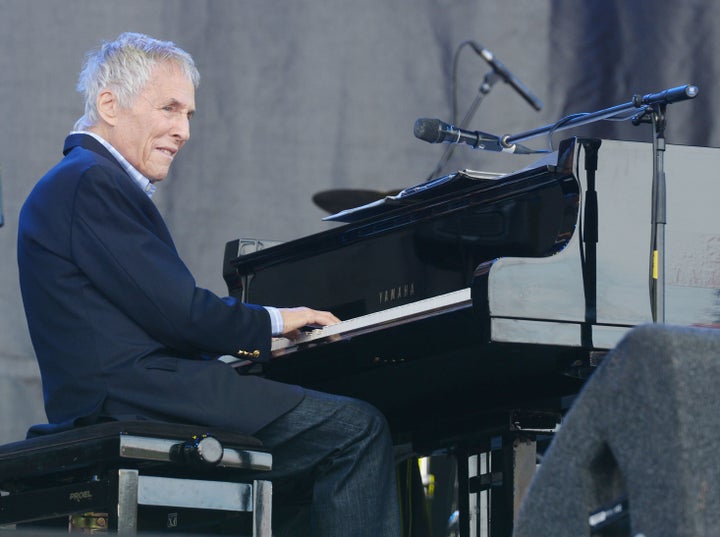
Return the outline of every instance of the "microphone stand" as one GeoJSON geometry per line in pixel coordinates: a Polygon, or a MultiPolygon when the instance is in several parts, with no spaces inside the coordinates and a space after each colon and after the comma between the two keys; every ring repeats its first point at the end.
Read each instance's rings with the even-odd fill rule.
{"type": "Polygon", "coordinates": [[[664,167],[665,141],[664,132],[666,124],[665,112],[666,104],[657,104],[653,106],[652,120],[654,127],[653,146],[655,155],[653,169],[653,204],[652,208],[653,236],[654,245],[653,250],[653,269],[651,275],[651,297],[654,301],[653,321],[661,323],[665,323],[665,227],[667,222],[666,209],[666,179],[664,167]]]}
{"type": "Polygon", "coordinates": [[[652,221],[651,240],[652,257],[650,261],[650,275],[649,282],[653,322],[660,323],[665,323],[665,227],[667,222],[666,205],[666,179],[664,167],[666,113],[666,104],[662,103],[648,106],[639,114],[633,118],[633,124],[651,123],[653,127],[653,174],[651,223],[652,221]]]}
{"type": "Polygon", "coordinates": [[[506,135],[501,137],[502,144],[506,147],[510,147],[516,142],[527,140],[547,133],[556,132],[591,123],[616,116],[623,112],[637,108],[637,107],[632,101],[630,102],[594,112],[571,117],[565,121],[561,120],[558,122],[514,135],[506,135]]]}
{"type": "Polygon", "coordinates": [[[515,143],[539,136],[547,133],[560,131],[616,116],[625,111],[661,104],[667,104],[693,98],[697,95],[698,87],[689,84],[684,86],[673,88],[654,94],[648,94],[644,96],[634,95],[630,102],[604,109],[595,112],[571,116],[564,120],[515,135],[504,135],[501,139],[503,146],[510,148],[515,143]]]}
{"type": "MultiPolygon", "coordinates": [[[[459,125],[459,128],[465,129],[474,116],[483,100],[489,93],[494,85],[501,77],[493,70],[485,75],[483,81],[478,90],[478,92],[459,125]]],[[[433,171],[429,175],[425,181],[433,180],[438,175],[449,160],[454,152],[456,144],[448,144],[444,152],[433,171]]]]}
{"type": "Polygon", "coordinates": [[[697,95],[698,89],[695,85],[687,85],[644,96],[635,95],[630,102],[595,112],[578,116],[516,135],[504,135],[500,142],[508,148],[516,142],[526,140],[543,134],[562,130],[612,117],[631,109],[643,109],[632,118],[635,125],[651,122],[653,126],[653,170],[651,219],[652,223],[651,236],[652,256],[650,262],[650,298],[653,323],[665,323],[665,227],[667,222],[666,207],[666,179],[664,167],[666,113],[666,106],[670,103],[693,98],[697,95]]]}

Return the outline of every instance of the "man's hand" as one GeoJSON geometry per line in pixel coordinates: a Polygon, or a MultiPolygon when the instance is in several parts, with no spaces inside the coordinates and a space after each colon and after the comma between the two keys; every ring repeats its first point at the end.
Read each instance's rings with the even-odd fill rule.
{"type": "Polygon", "coordinates": [[[300,333],[300,328],[307,326],[324,326],[341,322],[338,318],[330,312],[326,311],[315,310],[305,307],[299,307],[295,308],[280,308],[280,312],[282,316],[284,324],[283,336],[292,339],[296,338],[300,333]]]}

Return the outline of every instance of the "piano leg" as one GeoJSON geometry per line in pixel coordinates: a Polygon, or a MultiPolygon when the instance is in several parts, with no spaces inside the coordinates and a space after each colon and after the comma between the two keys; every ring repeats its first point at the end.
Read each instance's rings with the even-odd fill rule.
{"type": "Polygon", "coordinates": [[[472,447],[457,448],[454,452],[457,459],[459,537],[510,537],[523,499],[537,468],[538,437],[549,441],[549,433],[554,432],[555,426],[560,423],[561,417],[560,413],[536,412],[525,414],[513,411],[511,415],[509,430],[475,442],[472,447]],[[533,421],[536,426],[543,422],[543,426],[533,428],[524,426],[533,421]]]}
{"type": "Polygon", "coordinates": [[[489,537],[495,537],[510,536],[519,511],[520,504],[535,472],[537,451],[535,435],[517,434],[511,434],[503,436],[501,449],[494,453],[501,455],[493,458],[493,466],[499,466],[502,478],[501,486],[491,490],[490,519],[492,523],[490,527],[489,537]]]}
{"type": "Polygon", "coordinates": [[[490,449],[477,451],[471,450],[457,450],[459,537],[510,537],[521,501],[534,474],[536,462],[536,442],[534,436],[509,434],[501,437],[492,438],[490,449]]]}

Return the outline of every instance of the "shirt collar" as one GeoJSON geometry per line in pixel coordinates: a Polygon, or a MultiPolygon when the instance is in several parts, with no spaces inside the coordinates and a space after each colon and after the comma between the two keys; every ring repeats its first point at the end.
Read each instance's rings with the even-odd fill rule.
{"type": "Polygon", "coordinates": [[[150,197],[154,194],[157,188],[154,184],[133,166],[107,141],[95,133],[87,131],[74,131],[69,134],[83,134],[91,136],[104,146],[118,161],[123,168],[145,193],[150,197]]]}

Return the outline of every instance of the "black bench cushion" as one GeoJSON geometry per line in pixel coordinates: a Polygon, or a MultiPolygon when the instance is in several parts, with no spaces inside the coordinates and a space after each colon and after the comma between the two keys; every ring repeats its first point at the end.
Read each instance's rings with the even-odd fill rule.
{"type": "MultiPolygon", "coordinates": [[[[0,446],[0,483],[21,479],[67,473],[86,468],[93,472],[100,468],[118,467],[121,461],[124,466],[133,466],[132,462],[119,456],[120,436],[131,435],[177,440],[181,442],[188,441],[195,435],[207,434],[215,437],[227,448],[240,448],[264,451],[261,441],[254,437],[230,431],[195,425],[148,421],[108,421],[55,433],[31,437],[27,439],[0,446]]],[[[147,463],[140,461],[135,465],[157,465],[157,462],[147,463]]]]}

